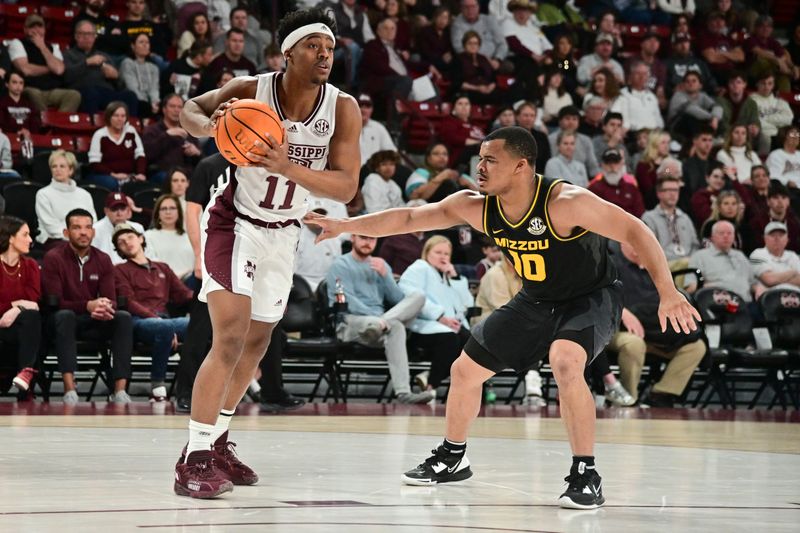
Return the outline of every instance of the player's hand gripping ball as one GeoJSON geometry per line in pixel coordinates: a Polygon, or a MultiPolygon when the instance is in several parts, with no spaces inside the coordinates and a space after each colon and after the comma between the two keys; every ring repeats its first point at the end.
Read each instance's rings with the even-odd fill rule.
{"type": "Polygon", "coordinates": [[[230,162],[238,166],[248,166],[255,162],[246,157],[247,152],[260,153],[254,145],[255,141],[260,141],[271,147],[268,134],[283,144],[285,137],[285,132],[281,121],[276,112],[265,103],[254,99],[242,99],[234,102],[217,121],[215,136],[215,140],[220,153],[230,162]]]}

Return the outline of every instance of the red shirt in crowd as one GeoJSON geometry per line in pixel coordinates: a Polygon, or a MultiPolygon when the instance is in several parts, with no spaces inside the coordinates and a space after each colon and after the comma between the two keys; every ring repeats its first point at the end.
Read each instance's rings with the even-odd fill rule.
{"type": "Polygon", "coordinates": [[[10,309],[12,302],[23,299],[35,302],[39,301],[41,295],[40,272],[39,265],[35,260],[22,256],[16,266],[10,267],[0,260],[0,316],[10,309]]]}
{"type": "Polygon", "coordinates": [[[611,185],[604,179],[601,173],[590,182],[588,189],[601,198],[620,207],[627,212],[638,218],[644,213],[645,209],[641,193],[637,185],[634,177],[628,174],[624,175],[616,186],[611,185]]]}
{"type": "Polygon", "coordinates": [[[472,139],[480,142],[484,138],[485,134],[481,128],[468,122],[470,121],[465,122],[452,115],[449,115],[443,119],[438,127],[438,131],[440,139],[448,148],[450,156],[449,165],[452,168],[465,148],[467,139],[472,139]]]}
{"type": "Polygon", "coordinates": [[[21,95],[20,100],[16,102],[7,94],[0,97],[0,130],[8,135],[10,133],[15,133],[24,128],[29,130],[33,134],[39,133],[41,129],[41,119],[38,111],[32,102],[23,95],[21,95]]]}
{"type": "Polygon", "coordinates": [[[96,131],[92,138],[89,153],[90,172],[97,174],[125,173],[130,174],[145,174],[147,166],[143,144],[138,134],[132,126],[126,124],[119,139],[115,140],[110,136],[108,128],[104,127],[96,131]]]}
{"type": "Polygon", "coordinates": [[[128,311],[134,316],[145,318],[155,318],[167,314],[167,303],[183,304],[191,300],[193,294],[177,277],[166,263],[151,261],[144,265],[140,265],[128,259],[125,263],[114,266],[114,272],[118,294],[128,298],[128,311]]]}
{"type": "Polygon", "coordinates": [[[770,216],[769,212],[756,215],[749,222],[753,237],[753,244],[755,248],[764,247],[764,229],[769,222],[774,221],[782,222],[786,224],[788,231],[788,241],[786,249],[791,250],[796,252],[800,252],[800,222],[793,211],[789,210],[783,220],[777,220],[770,216]]]}
{"type": "Polygon", "coordinates": [[[45,256],[42,271],[42,288],[45,295],[49,296],[53,295],[59,297],[59,308],[72,310],[77,314],[88,313],[86,306],[88,301],[101,297],[109,298],[116,306],[116,292],[114,278],[113,266],[109,256],[96,248],[91,247],[87,256],[82,261],[67,242],[49,251],[45,256]]]}

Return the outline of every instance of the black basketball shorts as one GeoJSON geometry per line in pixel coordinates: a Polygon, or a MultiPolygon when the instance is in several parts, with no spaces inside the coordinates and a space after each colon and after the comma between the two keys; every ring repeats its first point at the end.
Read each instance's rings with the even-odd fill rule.
{"type": "Polygon", "coordinates": [[[520,372],[536,367],[541,360],[545,358],[553,341],[561,339],[574,341],[583,347],[587,354],[587,365],[604,349],[618,329],[622,310],[622,283],[616,280],[613,284],[583,296],[561,302],[536,302],[526,295],[524,289],[507,304],[497,309],[487,318],[473,328],[471,336],[464,349],[468,356],[480,365],[495,372],[510,369],[520,372]]]}

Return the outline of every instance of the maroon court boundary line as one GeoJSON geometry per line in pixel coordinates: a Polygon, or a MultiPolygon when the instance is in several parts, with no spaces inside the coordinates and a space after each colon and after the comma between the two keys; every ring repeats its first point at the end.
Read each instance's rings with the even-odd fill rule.
{"type": "MultiPolygon", "coordinates": [[[[621,408],[597,409],[597,418],[608,420],[652,420],[719,421],[732,421],[770,423],[800,423],[800,411],[795,410],[697,409],[681,408],[671,409],[621,408]]],[[[85,402],[71,407],[57,402],[0,402],[0,416],[20,415],[29,416],[93,416],[97,415],[110,416],[126,415],[149,416],[189,416],[182,413],[176,413],[172,403],[156,405],[144,402],[121,405],[109,404],[105,402],[85,402]]],[[[390,404],[360,403],[310,403],[298,409],[277,414],[261,412],[258,404],[244,403],[237,408],[237,416],[394,416],[445,417],[445,406],[413,406],[390,404]]],[[[538,408],[516,405],[495,405],[482,408],[479,416],[486,418],[560,418],[559,408],[555,406],[538,408]]]]}

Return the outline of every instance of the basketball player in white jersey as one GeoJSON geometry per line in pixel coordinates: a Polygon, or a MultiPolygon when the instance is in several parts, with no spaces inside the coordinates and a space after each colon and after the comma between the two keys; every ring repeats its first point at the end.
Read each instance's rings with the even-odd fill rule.
{"type": "Polygon", "coordinates": [[[207,301],[213,328],[212,346],[197,375],[192,396],[189,442],[175,469],[175,493],[196,498],[210,498],[231,490],[233,486],[255,484],[259,476],[237,459],[226,431],[235,409],[244,394],[267,347],[274,324],[282,318],[292,282],[294,256],[302,218],[307,210],[306,197],[309,193],[347,203],[356,193],[360,160],[359,143],[361,124],[360,110],[353,98],[327,83],[334,56],[335,22],[321,9],[294,12],[281,21],[278,32],[287,72],[235,78],[223,87],[188,101],[181,115],[181,125],[195,137],[212,136],[217,122],[236,99],[255,98],[268,104],[281,117],[287,136],[283,145],[269,135],[270,146],[260,145],[246,156],[255,164],[235,169],[227,186],[217,191],[205,211],[202,224],[203,285],[198,298],[207,301]]]}

